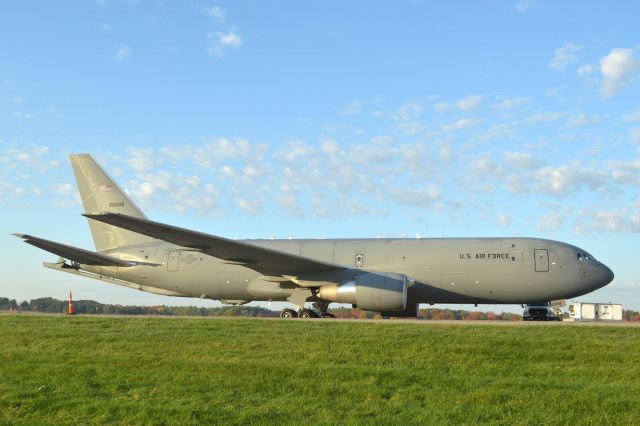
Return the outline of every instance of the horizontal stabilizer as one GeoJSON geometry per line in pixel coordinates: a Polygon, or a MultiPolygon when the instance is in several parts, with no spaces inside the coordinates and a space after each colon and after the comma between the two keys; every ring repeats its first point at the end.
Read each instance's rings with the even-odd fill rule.
{"type": "Polygon", "coordinates": [[[25,234],[13,234],[23,239],[27,243],[57,255],[64,258],[80,264],[103,266],[118,266],[125,267],[134,266],[135,263],[102,254],[43,239],[25,234]]]}
{"type": "Polygon", "coordinates": [[[116,213],[100,212],[102,213],[82,214],[91,219],[109,224],[184,247],[196,249],[211,256],[241,265],[267,275],[291,275],[296,276],[302,273],[335,271],[347,269],[343,266],[329,263],[252,244],[249,242],[233,240],[156,222],[143,218],[134,217],[116,213]]]}

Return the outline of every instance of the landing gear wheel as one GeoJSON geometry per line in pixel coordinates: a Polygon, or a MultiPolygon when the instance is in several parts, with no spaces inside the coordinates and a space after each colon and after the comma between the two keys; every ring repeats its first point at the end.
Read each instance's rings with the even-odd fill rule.
{"type": "Polygon", "coordinates": [[[335,318],[335,315],[329,313],[325,313],[321,315],[321,318],[335,318]]]}
{"type": "Polygon", "coordinates": [[[280,316],[282,318],[294,318],[298,317],[298,315],[296,311],[291,309],[285,309],[281,311],[280,316]]]}
{"type": "Polygon", "coordinates": [[[317,315],[311,310],[307,309],[303,309],[298,313],[298,317],[301,318],[317,318],[317,315]]]}

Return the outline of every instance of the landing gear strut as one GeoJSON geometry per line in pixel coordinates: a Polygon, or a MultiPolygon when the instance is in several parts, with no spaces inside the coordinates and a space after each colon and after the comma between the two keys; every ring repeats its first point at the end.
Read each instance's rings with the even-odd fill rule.
{"type": "Polygon", "coordinates": [[[334,315],[327,312],[329,306],[329,302],[314,302],[312,306],[320,312],[319,318],[335,318],[335,316],[334,315]]]}

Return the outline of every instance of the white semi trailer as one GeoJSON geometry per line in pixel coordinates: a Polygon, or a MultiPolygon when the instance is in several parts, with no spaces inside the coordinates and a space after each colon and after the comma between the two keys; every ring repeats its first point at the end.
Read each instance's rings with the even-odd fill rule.
{"type": "Polygon", "coordinates": [[[576,321],[622,321],[622,304],[604,303],[590,303],[576,302],[569,305],[569,319],[576,321]]]}

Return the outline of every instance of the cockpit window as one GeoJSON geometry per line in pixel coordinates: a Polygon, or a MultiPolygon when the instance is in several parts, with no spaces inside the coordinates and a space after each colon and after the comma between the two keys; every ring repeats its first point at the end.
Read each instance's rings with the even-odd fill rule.
{"type": "Polygon", "coordinates": [[[577,255],[577,259],[578,261],[587,262],[597,262],[597,261],[594,257],[587,253],[578,252],[577,255]]]}

